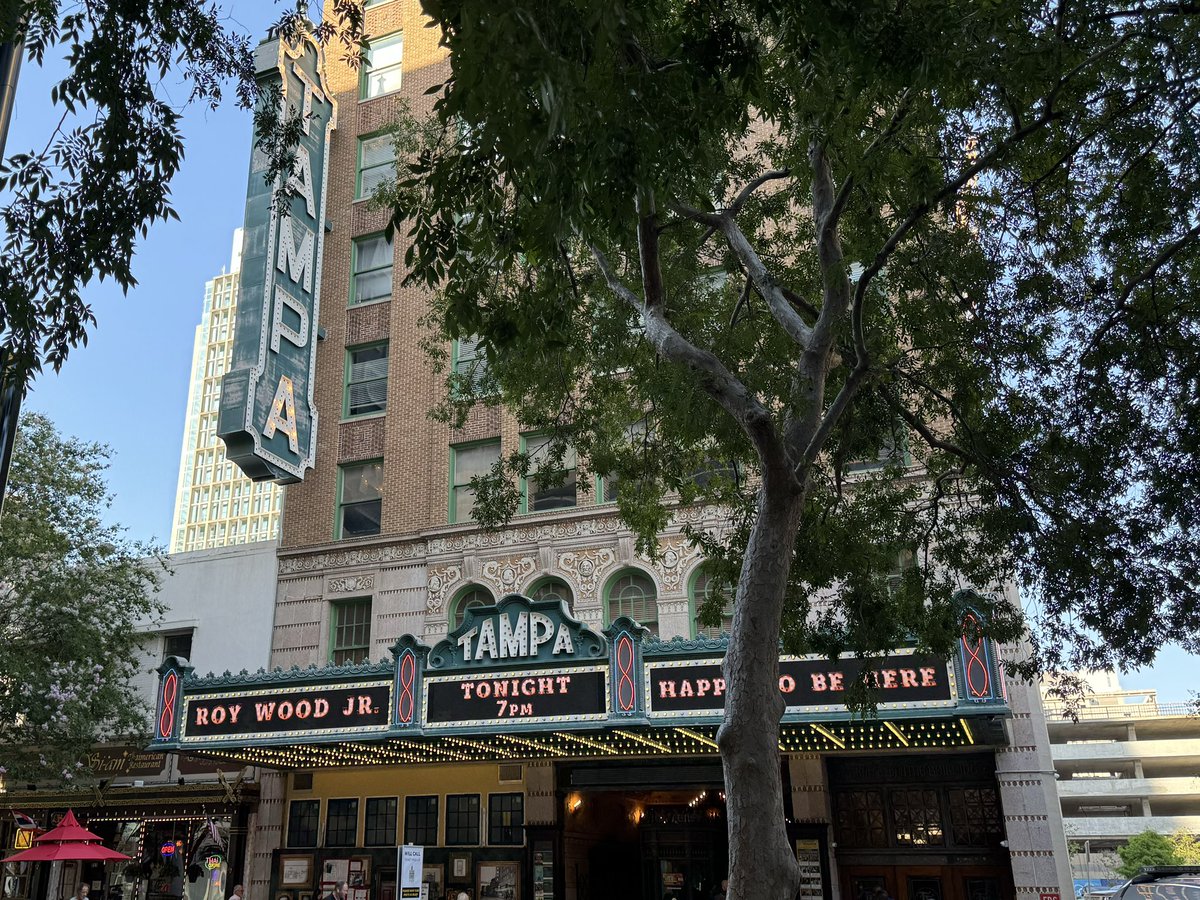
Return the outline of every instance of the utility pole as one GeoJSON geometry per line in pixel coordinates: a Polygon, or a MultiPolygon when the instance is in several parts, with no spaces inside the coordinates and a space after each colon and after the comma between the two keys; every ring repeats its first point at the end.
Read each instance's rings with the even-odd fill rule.
{"type": "MultiPolygon", "coordinates": [[[[25,373],[7,348],[0,347],[0,514],[2,512],[20,409],[25,387],[25,373]]],[[[0,44],[0,160],[4,157],[7,137],[15,99],[16,88],[23,51],[23,41],[18,39],[16,21],[3,23],[4,33],[9,39],[0,44]]]]}

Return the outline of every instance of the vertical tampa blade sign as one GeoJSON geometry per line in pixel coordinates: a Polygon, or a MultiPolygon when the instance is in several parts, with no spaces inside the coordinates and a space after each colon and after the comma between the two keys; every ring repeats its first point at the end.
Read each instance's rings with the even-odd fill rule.
{"type": "Polygon", "coordinates": [[[285,198],[280,182],[265,183],[268,160],[255,133],[246,202],[243,255],[234,342],[229,370],[223,380],[217,432],[226,444],[228,458],[254,481],[299,482],[314,464],[318,418],[314,400],[314,388],[329,139],[336,122],[336,105],[324,82],[324,66],[320,47],[307,35],[293,45],[282,39],[267,39],[255,51],[260,97],[272,98],[276,85],[282,94],[281,116],[300,116],[301,130],[294,170],[290,178],[291,196],[285,198]]]}

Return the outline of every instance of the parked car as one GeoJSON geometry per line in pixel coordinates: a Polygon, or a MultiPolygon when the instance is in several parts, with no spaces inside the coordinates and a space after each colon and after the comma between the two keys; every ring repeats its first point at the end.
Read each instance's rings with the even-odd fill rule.
{"type": "Polygon", "coordinates": [[[1143,868],[1141,872],[1116,891],[1112,900],[1200,900],[1200,866],[1156,866],[1143,868]]]}

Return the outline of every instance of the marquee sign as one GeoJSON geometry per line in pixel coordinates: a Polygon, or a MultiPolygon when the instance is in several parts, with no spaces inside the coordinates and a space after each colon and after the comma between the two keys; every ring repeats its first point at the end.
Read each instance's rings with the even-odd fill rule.
{"type": "MultiPolygon", "coordinates": [[[[700,663],[684,660],[646,664],[647,712],[650,719],[665,716],[719,715],[724,709],[725,682],[719,662],[700,663]]],[[[910,651],[886,657],[867,674],[877,692],[879,709],[937,705],[954,705],[951,674],[943,661],[916,655],[910,651]]],[[[864,666],[859,659],[847,659],[832,663],[824,658],[802,658],[786,657],[780,660],[779,687],[788,711],[803,710],[833,711],[843,707],[844,691],[861,676],[864,666]]]]}
{"type": "MultiPolygon", "coordinates": [[[[186,661],[170,658],[160,668],[159,726],[155,749],[183,748],[195,752],[222,747],[394,739],[411,749],[410,740],[440,739],[471,745],[473,735],[517,735],[522,732],[570,732],[709,727],[722,721],[726,697],[722,667],[726,638],[654,640],[644,627],[623,616],[599,632],[572,617],[560,600],[538,601],[510,594],[494,605],[467,609],[464,622],[433,648],[406,634],[392,648],[393,662],[196,679],[186,661]]],[[[973,611],[961,650],[950,663],[903,649],[870,663],[867,675],[877,687],[877,707],[894,720],[934,716],[957,717],[1006,712],[994,649],[978,627],[982,618],[973,611]]],[[[779,687],[786,704],[783,723],[827,723],[854,718],[844,703],[845,692],[868,666],[864,660],[782,656],[779,687]]]]}
{"type": "Polygon", "coordinates": [[[264,41],[256,50],[257,77],[262,96],[271,97],[273,88],[281,92],[281,116],[300,116],[301,131],[293,173],[288,180],[292,196],[285,198],[281,181],[266,185],[267,156],[257,148],[259,136],[256,132],[247,195],[238,306],[230,368],[223,380],[217,432],[226,444],[227,456],[253,481],[299,482],[314,464],[317,424],[314,385],[322,254],[325,229],[325,194],[330,134],[336,123],[336,105],[323,80],[324,69],[321,48],[306,35],[294,46],[281,39],[264,41]]]}
{"type": "Polygon", "coordinates": [[[338,686],[319,685],[229,694],[202,694],[188,697],[184,703],[181,743],[186,744],[215,739],[252,738],[283,735],[294,736],[309,736],[328,733],[366,732],[388,728],[392,685],[388,682],[365,682],[338,686]]]}

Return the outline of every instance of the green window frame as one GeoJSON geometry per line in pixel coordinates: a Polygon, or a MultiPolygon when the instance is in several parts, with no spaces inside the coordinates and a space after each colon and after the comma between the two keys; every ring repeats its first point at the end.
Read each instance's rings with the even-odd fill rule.
{"type": "Polygon", "coordinates": [[[349,663],[358,663],[368,660],[370,656],[370,633],[372,616],[371,612],[372,604],[370,598],[354,598],[331,603],[329,661],[333,665],[343,665],[349,663]]]}
{"type": "Polygon", "coordinates": [[[624,569],[609,580],[605,592],[605,605],[607,620],[610,623],[620,616],[625,615],[647,628],[653,635],[658,636],[658,617],[657,592],[653,579],[643,571],[636,569],[624,569]]]}
{"type": "Polygon", "coordinates": [[[451,369],[455,377],[453,389],[456,395],[476,397],[484,395],[489,389],[489,373],[487,357],[480,347],[480,339],[476,337],[453,339],[451,350],[451,369]]]}
{"type": "Polygon", "coordinates": [[[363,6],[364,10],[372,9],[373,8],[387,4],[393,0],[363,0],[363,6]]]}
{"type": "Polygon", "coordinates": [[[392,242],[382,233],[359,237],[353,240],[351,250],[351,271],[349,305],[357,305],[391,298],[393,285],[394,251],[392,242]]]}
{"type": "Polygon", "coordinates": [[[489,606],[495,604],[495,598],[489,590],[481,585],[471,584],[459,591],[451,605],[450,612],[450,627],[451,631],[462,625],[467,610],[471,608],[489,606]]]}
{"type": "Polygon", "coordinates": [[[493,464],[499,460],[501,447],[499,439],[450,446],[450,462],[449,518],[451,524],[473,521],[473,508],[475,492],[470,484],[472,477],[488,474],[493,464]]]}
{"type": "Polygon", "coordinates": [[[388,341],[383,341],[354,347],[348,347],[346,351],[344,382],[343,417],[350,418],[386,412],[388,379],[388,341]]]}
{"type": "Polygon", "coordinates": [[[565,580],[556,576],[548,576],[538,580],[530,587],[528,595],[532,600],[561,600],[570,612],[573,608],[573,593],[565,580]]]}
{"type": "MultiPolygon", "coordinates": [[[[601,505],[615,503],[617,498],[619,478],[615,472],[607,475],[596,475],[596,503],[601,505]]],[[[643,418],[629,424],[626,430],[626,436],[630,445],[644,439],[647,425],[646,420],[643,418]]]]}
{"type": "Polygon", "coordinates": [[[403,32],[399,31],[370,40],[364,47],[360,72],[359,99],[366,100],[396,92],[401,88],[403,60],[403,32]]]}
{"type": "Polygon", "coordinates": [[[335,526],[336,539],[377,535],[381,531],[383,460],[373,460],[339,466],[337,516],[335,526]]]}
{"type": "Polygon", "coordinates": [[[700,566],[692,575],[689,586],[689,595],[691,618],[693,625],[693,637],[705,636],[711,638],[718,638],[723,633],[731,633],[733,613],[733,596],[728,596],[722,613],[722,624],[717,627],[701,625],[698,617],[701,607],[711,593],[711,576],[704,566],[700,566]]]}
{"type": "Polygon", "coordinates": [[[384,132],[358,138],[355,197],[359,200],[370,198],[377,186],[395,173],[395,154],[391,132],[384,132]]]}
{"type": "Polygon", "coordinates": [[[540,489],[535,473],[540,460],[548,453],[550,439],[548,435],[533,434],[521,436],[521,451],[530,457],[531,474],[522,479],[521,488],[520,511],[524,513],[531,512],[541,512],[573,508],[578,505],[577,473],[577,461],[574,448],[570,447],[564,455],[563,465],[566,475],[562,484],[540,489]]]}

